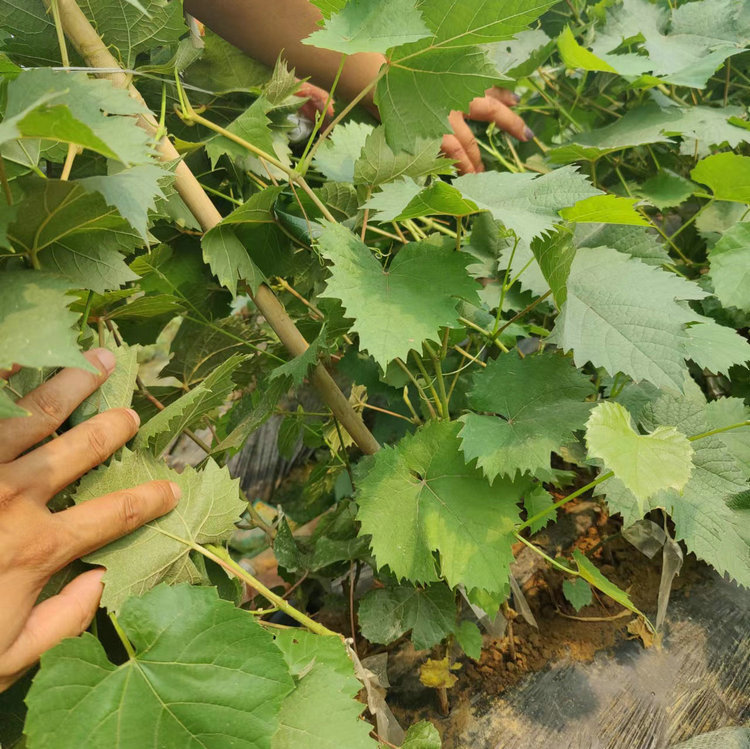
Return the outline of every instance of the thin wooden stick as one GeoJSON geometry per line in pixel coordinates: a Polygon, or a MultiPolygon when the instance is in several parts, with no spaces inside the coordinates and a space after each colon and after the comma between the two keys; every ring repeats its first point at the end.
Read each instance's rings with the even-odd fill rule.
{"type": "MultiPolygon", "coordinates": [[[[148,109],[144,100],[118,62],[111,53],[74,0],[57,0],[61,23],[66,36],[90,67],[97,69],[114,70],[118,72],[95,73],[100,77],[110,80],[116,88],[127,89],[131,97],[143,105],[147,111],[138,116],[138,125],[153,135],[158,134],[158,121],[148,109]]],[[[222,217],[210,198],[168,138],[164,135],[156,145],[162,160],[169,162],[178,161],[175,171],[175,188],[205,232],[220,223],[222,217]]],[[[381,447],[323,365],[318,363],[310,378],[324,401],[351,436],[359,448],[366,454],[373,454],[381,447]]],[[[253,296],[253,301],[292,356],[299,356],[305,352],[309,345],[270,288],[262,284],[253,296]]],[[[49,9],[51,0],[44,0],[45,6],[49,9]]]]}

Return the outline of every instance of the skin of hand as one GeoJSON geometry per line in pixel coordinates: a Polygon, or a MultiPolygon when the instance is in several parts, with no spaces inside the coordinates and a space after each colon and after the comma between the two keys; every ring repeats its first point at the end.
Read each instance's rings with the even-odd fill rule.
{"type": "MultiPolygon", "coordinates": [[[[105,381],[116,365],[114,355],[105,349],[93,349],[84,355],[99,371],[99,375],[77,368],[66,368],[17,402],[32,415],[0,420],[0,692],[7,688],[39,659],[40,655],[66,637],[77,636],[89,626],[101,598],[103,569],[93,569],[74,578],[58,593],[36,605],[39,594],[50,577],[70,562],[130,532],[175,508],[181,493],[177,485],[167,481],[153,481],[129,489],[108,494],[53,514],[46,503],[65,487],[102,462],[134,436],[139,426],[138,414],[129,409],[110,409],[37,446],[44,439],[53,435],[74,409],[105,381]]],[[[13,373],[0,371],[0,377],[13,373]]]]}
{"type": "MultiPolygon", "coordinates": [[[[273,67],[282,49],[286,59],[299,73],[325,89],[330,89],[341,59],[338,53],[303,44],[302,40],[316,30],[321,19],[320,11],[307,0],[275,0],[272,13],[264,0],[184,0],[184,9],[218,34],[255,59],[273,67]]],[[[442,145],[445,155],[456,160],[459,173],[484,171],[476,140],[464,117],[484,122],[493,122],[502,130],[522,141],[531,140],[535,135],[511,109],[518,101],[514,93],[494,87],[472,101],[468,113],[451,112],[449,119],[453,132],[444,137],[442,145]]],[[[358,53],[347,58],[336,91],[345,99],[352,99],[372,81],[385,61],[385,56],[375,53],[358,53]]],[[[361,103],[378,117],[371,93],[361,103]]],[[[307,94],[313,103],[312,120],[318,95],[307,94]]],[[[316,109],[321,110],[326,98],[325,94],[316,109]]]]}

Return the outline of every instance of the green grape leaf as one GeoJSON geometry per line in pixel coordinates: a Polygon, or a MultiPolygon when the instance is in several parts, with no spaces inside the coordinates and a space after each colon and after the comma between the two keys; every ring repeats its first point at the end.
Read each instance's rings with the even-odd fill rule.
{"type": "Polygon", "coordinates": [[[605,195],[596,195],[580,201],[573,206],[561,209],[560,214],[565,220],[581,223],[600,223],[645,226],[650,226],[649,222],[634,209],[638,199],[619,197],[610,194],[605,195]]]}
{"type": "Polygon", "coordinates": [[[326,327],[324,322],[318,335],[315,339],[302,354],[283,364],[277,367],[269,374],[269,381],[279,378],[289,378],[295,387],[301,386],[310,368],[317,364],[320,353],[325,349],[326,341],[326,327]]]}
{"type": "Polygon", "coordinates": [[[441,749],[442,744],[439,732],[430,721],[424,720],[410,726],[405,735],[403,743],[401,745],[401,749],[441,749]]]}
{"type": "Polygon", "coordinates": [[[351,121],[336,127],[330,137],[320,143],[312,163],[328,180],[343,182],[354,182],[355,164],[360,157],[369,135],[373,132],[373,126],[366,124],[351,121]]]}
{"type": "Polygon", "coordinates": [[[441,214],[456,216],[466,216],[479,211],[473,202],[463,199],[459,191],[442,181],[436,181],[424,189],[409,178],[385,184],[379,193],[363,205],[377,212],[376,221],[387,222],[395,220],[402,221],[408,219],[441,214]]]}
{"type": "Polygon", "coordinates": [[[750,223],[738,223],[725,232],[714,246],[709,250],[710,276],[716,295],[724,306],[738,308],[750,314],[750,223]]]}
{"type": "Polygon", "coordinates": [[[430,175],[453,174],[452,161],[439,155],[440,139],[418,138],[410,152],[392,149],[387,142],[384,127],[376,127],[366,138],[361,153],[355,162],[353,175],[354,183],[376,186],[404,177],[410,177],[416,179],[430,175]]]}
{"type": "Polygon", "coordinates": [[[618,71],[611,64],[606,61],[579,44],[568,26],[566,26],[557,39],[557,45],[561,58],[567,67],[575,69],[581,69],[591,71],[599,71],[615,73],[618,71]]]}
{"type": "Polygon", "coordinates": [[[691,172],[691,178],[696,181],[709,186],[713,193],[714,199],[744,203],[750,203],[750,157],[727,152],[715,154],[702,159],[691,172]]]}
{"type": "Polygon", "coordinates": [[[203,39],[204,45],[202,56],[191,63],[184,73],[187,83],[220,95],[236,91],[245,92],[249,89],[258,88],[270,81],[271,71],[267,66],[255,60],[228,41],[206,28],[203,39]]]}
{"type": "Polygon", "coordinates": [[[665,169],[647,180],[637,188],[637,194],[642,197],[661,210],[670,207],[677,206],[689,198],[697,188],[695,184],[679,175],[665,169]]]}
{"type": "Polygon", "coordinates": [[[410,243],[401,248],[388,267],[384,269],[363,242],[343,226],[326,222],[318,241],[320,253],[334,264],[322,296],[340,299],[347,317],[355,319],[352,328],[359,336],[361,349],[366,350],[385,371],[388,363],[397,357],[406,358],[410,350],[420,348],[423,341],[436,339],[440,327],[458,327],[458,306],[461,299],[477,303],[477,283],[465,271],[472,257],[453,248],[426,242],[410,243]]]}
{"type": "Polygon", "coordinates": [[[149,51],[155,47],[175,44],[187,31],[179,3],[167,2],[163,0],[143,0],[144,5],[140,8],[131,0],[79,0],[80,8],[94,24],[97,32],[109,47],[114,49],[125,68],[133,68],[138,53],[149,51]]]}
{"type": "Polygon", "coordinates": [[[68,278],[72,287],[88,289],[101,293],[121,286],[139,277],[125,263],[122,252],[129,252],[143,242],[115,209],[107,205],[102,197],[95,192],[88,192],[77,181],[43,180],[35,177],[23,180],[24,199],[20,202],[17,219],[9,226],[8,235],[16,248],[37,257],[42,268],[68,278]]]}
{"type": "Polygon", "coordinates": [[[578,248],[567,281],[567,298],[556,321],[552,339],[566,351],[573,350],[575,363],[582,367],[588,360],[611,373],[624,372],[636,381],[648,380],[659,387],[682,390],[686,371],[685,358],[686,334],[683,325],[696,317],[678,303],[677,299],[701,299],[706,295],[698,286],[679,277],[643,263],[609,248],[578,248]]]}
{"type": "Polygon", "coordinates": [[[189,389],[201,382],[217,369],[234,353],[247,353],[247,342],[252,341],[248,325],[240,316],[232,315],[226,318],[215,320],[208,326],[197,320],[183,319],[171,345],[170,351],[172,356],[160,373],[162,377],[176,377],[185,389],[189,389]]]}
{"type": "Polygon", "coordinates": [[[120,457],[112,460],[109,466],[99,468],[84,476],[73,496],[77,504],[115,491],[129,489],[139,484],[158,479],[174,481],[182,490],[182,496],[177,507],[166,515],[88,555],[85,561],[106,567],[102,605],[116,613],[131,596],[142,594],[160,583],[199,582],[201,577],[190,556],[193,545],[219,543],[230,535],[245,506],[240,497],[238,480],[231,479],[226,468],[220,468],[209,458],[204,470],[199,472],[189,466],[180,474],[146,452],[132,452],[124,447],[120,457]]]}
{"type": "Polygon", "coordinates": [[[573,549],[573,557],[578,569],[580,577],[591,585],[607,595],[622,606],[645,619],[646,617],[635,606],[628,595],[604,576],[592,562],[578,549],[573,549]]]}
{"type": "Polygon", "coordinates": [[[552,229],[562,221],[559,211],[584,199],[601,194],[600,190],[593,187],[588,180],[573,167],[564,167],[546,174],[485,172],[477,174],[467,174],[453,181],[453,186],[459,190],[465,198],[472,200],[480,209],[489,210],[494,218],[501,222],[523,240],[530,242],[534,237],[552,229]]]}
{"type": "Polygon", "coordinates": [[[564,579],[562,587],[563,593],[566,599],[573,607],[577,611],[590,604],[593,598],[591,586],[583,577],[577,577],[572,579],[564,579]]]}
{"type": "Polygon", "coordinates": [[[272,749],[299,749],[303,747],[326,749],[375,749],[376,743],[369,736],[371,726],[359,717],[365,706],[354,698],[363,686],[354,676],[352,663],[341,640],[335,637],[325,637],[301,630],[286,630],[278,633],[275,640],[295,681],[295,690],[285,698],[278,716],[280,725],[271,742],[272,749]]]}
{"type": "Polygon", "coordinates": [[[0,41],[0,50],[6,53],[17,63],[24,66],[61,66],[61,57],[52,17],[41,0],[0,0],[0,16],[3,20],[3,35],[0,41]]]}
{"type": "Polygon", "coordinates": [[[430,422],[414,434],[402,438],[396,447],[385,447],[369,460],[357,483],[361,533],[370,535],[373,553],[379,567],[387,566],[396,577],[419,583],[431,582],[439,579],[434,552],[439,554],[439,574],[452,587],[462,583],[468,590],[479,588],[492,594],[505,590],[512,560],[513,527],[518,521],[519,510],[516,504],[521,494],[520,488],[508,480],[497,480],[491,487],[479,470],[466,465],[458,444],[458,423],[430,422]]]}
{"type": "Polygon", "coordinates": [[[576,247],[609,247],[636,258],[649,265],[659,266],[670,261],[668,253],[654,231],[640,227],[597,224],[595,225],[577,225],[574,230],[573,241],[576,247]]]}
{"type": "Polygon", "coordinates": [[[359,603],[358,620],[362,635],[372,643],[390,644],[410,630],[412,642],[416,650],[426,650],[439,643],[454,631],[456,615],[455,595],[445,584],[433,584],[422,589],[408,585],[375,589],[366,594],[359,603]]]}
{"type": "Polygon", "coordinates": [[[430,31],[425,24],[415,6],[414,0],[388,0],[384,2],[373,3],[368,0],[350,0],[341,10],[327,19],[322,28],[303,40],[304,44],[340,52],[347,55],[364,52],[385,54],[389,48],[420,40],[430,35],[430,31]]]}
{"type": "MultiPolygon", "coordinates": [[[[740,398],[723,398],[710,402],[706,406],[706,415],[707,425],[711,430],[730,426],[745,422],[750,421],[750,408],[740,398]]],[[[719,433],[716,437],[726,448],[735,459],[747,476],[750,476],[750,428],[746,426],[719,433]]]]}
{"type": "Polygon", "coordinates": [[[477,460],[477,465],[491,482],[498,476],[513,476],[526,473],[550,472],[551,453],[573,438],[575,431],[583,428],[592,405],[584,400],[595,392],[589,379],[573,367],[569,359],[555,354],[544,354],[520,358],[514,354],[507,354],[489,362],[486,368],[474,376],[472,389],[469,394],[469,405],[474,410],[492,414],[471,412],[461,417],[461,448],[467,461],[477,460]]]}
{"type": "Polygon", "coordinates": [[[15,126],[24,138],[43,138],[75,144],[126,164],[135,164],[150,161],[152,156],[148,133],[134,125],[131,115],[142,113],[145,109],[123,90],[115,89],[110,81],[93,79],[82,73],[55,72],[48,68],[25,71],[9,84],[6,117],[13,117],[32,107],[20,120],[15,120],[15,126]]]}
{"type": "MultiPolygon", "coordinates": [[[[542,276],[552,292],[555,303],[559,308],[564,302],[567,296],[567,279],[574,256],[576,251],[568,231],[562,229],[533,239],[529,246],[532,256],[529,260],[535,261],[542,276]]],[[[514,265],[527,261],[523,251],[514,265]]],[[[523,265],[517,270],[513,269],[514,274],[521,272],[523,265]]],[[[528,283],[528,277],[526,281],[522,280],[522,284],[528,283]]]]}
{"type": "Polygon", "coordinates": [[[156,200],[164,197],[160,183],[170,173],[155,164],[142,164],[105,176],[89,177],[76,181],[87,190],[100,193],[108,205],[116,208],[121,216],[127,221],[144,241],[148,243],[148,211],[156,209],[156,200]]]}
{"type": "Polygon", "coordinates": [[[274,212],[276,202],[283,191],[283,187],[270,187],[260,192],[256,193],[222,220],[221,225],[227,227],[231,226],[244,248],[241,256],[235,246],[243,267],[246,263],[244,256],[248,255],[257,268],[255,272],[258,277],[258,269],[269,276],[282,274],[289,255],[289,241],[277,223],[274,212]]]}
{"type": "MultiPolygon", "coordinates": [[[[727,447],[730,438],[720,434],[694,440],[693,470],[690,480],[680,493],[670,488],[650,498],[643,510],[664,508],[675,524],[675,539],[684,541],[689,550],[711,565],[721,574],[728,574],[740,584],[750,588],[750,539],[746,538],[750,511],[733,506],[734,499],[747,490],[750,469],[742,464],[727,447]]],[[[670,425],[691,436],[706,433],[717,421],[719,414],[708,407],[704,396],[693,384],[683,397],[666,393],[645,407],[642,422],[647,429],[670,425]]],[[[641,518],[643,513],[636,498],[619,480],[613,478],[603,483],[600,489],[612,511],[622,514],[626,527],[641,518]]]]}
{"type": "MultiPolygon", "coordinates": [[[[270,121],[267,114],[268,103],[263,97],[259,97],[242,113],[224,128],[227,130],[273,157],[276,153],[273,138],[269,125],[270,121]]],[[[205,142],[205,150],[214,169],[219,158],[225,154],[242,163],[254,155],[247,148],[224,136],[217,134],[205,142]]]]}
{"type": "Polygon", "coordinates": [[[220,222],[204,234],[201,242],[204,260],[209,266],[220,282],[224,286],[236,297],[238,280],[247,282],[253,292],[263,283],[264,277],[260,270],[255,264],[232,226],[220,222]]]}
{"type": "Polygon", "coordinates": [[[197,385],[150,419],[142,426],[134,442],[134,446],[139,449],[150,449],[154,455],[161,455],[168,447],[175,436],[185,429],[191,428],[200,422],[202,418],[222,406],[235,387],[232,378],[234,371],[242,364],[246,357],[241,354],[235,353],[224,361],[197,385]]]}
{"type": "Polygon", "coordinates": [[[129,408],[131,404],[139,369],[138,360],[138,354],[141,347],[137,345],[130,346],[123,342],[119,347],[113,344],[107,346],[115,356],[115,369],[99,388],[82,402],[71,415],[70,419],[72,424],[77,424],[105,410],[113,408],[129,408]]]}
{"type": "Polygon", "coordinates": [[[693,448],[686,436],[673,427],[661,426],[645,436],[633,430],[629,412],[617,402],[601,402],[592,411],[586,425],[586,441],[590,456],[601,460],[641,503],[663,489],[672,488],[680,492],[689,480],[693,467],[692,462],[693,448]]]}
{"type": "MultiPolygon", "coordinates": [[[[524,508],[529,519],[541,512],[548,510],[554,503],[554,499],[544,488],[541,484],[536,484],[524,493],[523,502],[524,508]]],[[[550,513],[529,525],[529,530],[532,535],[545,527],[554,519],[554,514],[550,513]]]]}
{"type": "Polygon", "coordinates": [[[0,369],[10,369],[15,363],[27,367],[80,367],[96,373],[96,369],[81,354],[77,341],[78,330],[73,329],[81,315],[69,310],[68,305],[74,300],[66,295],[69,285],[66,280],[41,272],[4,270],[0,276],[0,341],[0,369]]]}
{"type": "Polygon", "coordinates": [[[119,666],[109,661],[103,646],[90,634],[67,639],[43,655],[42,666],[28,695],[29,711],[25,729],[31,743],[36,747],[63,749],[84,746],[198,746],[237,745],[270,748],[272,736],[277,729],[282,702],[294,687],[286,666],[270,634],[246,612],[219,598],[214,588],[160,586],[140,598],[130,599],[123,607],[117,621],[136,652],[119,666]]]}
{"type": "MultiPolygon", "coordinates": [[[[750,40],[747,22],[742,12],[742,5],[728,0],[720,0],[710,3],[687,4],[674,9],[653,5],[646,0],[625,0],[622,4],[612,9],[607,20],[606,31],[598,36],[593,50],[598,54],[600,49],[609,53],[621,46],[623,40],[635,37],[640,40],[647,57],[643,58],[645,65],[640,72],[649,71],[663,81],[676,85],[703,88],[712,74],[728,57],[742,52],[750,40]]],[[[605,58],[624,75],[633,74],[632,70],[622,68],[615,62],[624,57],[631,63],[633,55],[610,55],[605,58]]]]}
{"type": "Polygon", "coordinates": [[[462,649],[468,656],[474,660],[480,660],[483,642],[482,634],[478,626],[473,621],[463,620],[455,632],[456,640],[462,649]]]}
{"type": "Polygon", "coordinates": [[[750,360],[750,343],[741,335],[732,328],[720,325],[711,318],[695,315],[698,321],[686,327],[685,357],[691,359],[700,367],[715,373],[727,373],[731,367],[737,364],[741,365],[750,360]]]}

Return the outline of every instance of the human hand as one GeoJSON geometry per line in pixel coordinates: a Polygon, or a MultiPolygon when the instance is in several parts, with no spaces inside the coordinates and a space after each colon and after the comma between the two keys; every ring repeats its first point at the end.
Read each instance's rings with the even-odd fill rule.
{"type": "Polygon", "coordinates": [[[168,481],[154,481],[100,497],[56,513],[50,513],[45,504],[65,487],[102,462],[136,434],[140,422],[137,413],[128,409],[110,409],[31,450],[60,426],[80,402],[97,389],[114,369],[114,355],[105,349],[94,349],[84,355],[100,372],[99,376],[77,368],[66,368],[17,402],[32,416],[0,420],[0,692],[7,688],[47,650],[64,638],[78,635],[87,628],[97,609],[102,590],[102,569],[89,570],[73,579],[58,593],[35,606],[36,599],[50,577],[70,562],[130,532],[173,509],[179,498],[180,488],[168,481]]]}
{"type": "Polygon", "coordinates": [[[310,121],[314,123],[319,113],[323,113],[326,120],[334,117],[334,101],[332,96],[329,101],[330,94],[326,90],[307,81],[303,81],[294,96],[308,99],[299,109],[299,113],[310,121]]]}
{"type": "MultiPolygon", "coordinates": [[[[534,134],[525,124],[522,118],[511,110],[511,107],[518,103],[518,97],[509,90],[493,87],[486,90],[484,96],[475,98],[470,104],[468,118],[484,122],[493,122],[502,130],[522,141],[533,140],[534,134]]],[[[454,110],[448,117],[454,133],[443,136],[442,149],[446,156],[456,160],[459,173],[482,172],[484,168],[479,149],[474,135],[466,122],[464,113],[454,110]]]]}

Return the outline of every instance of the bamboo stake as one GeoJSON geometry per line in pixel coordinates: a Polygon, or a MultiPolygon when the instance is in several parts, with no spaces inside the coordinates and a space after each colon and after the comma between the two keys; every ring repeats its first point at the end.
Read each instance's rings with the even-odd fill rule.
{"type": "MultiPolygon", "coordinates": [[[[57,0],[57,6],[65,35],[91,68],[106,70],[120,69],[121,65],[111,53],[74,0],[57,0]]],[[[159,140],[157,146],[161,159],[168,162],[178,161],[175,171],[175,188],[203,229],[207,231],[218,224],[223,218],[207,194],[166,135],[159,140]]],[[[376,453],[380,446],[322,363],[313,370],[311,379],[319,394],[365,455],[376,453]]],[[[305,352],[309,345],[270,288],[262,284],[253,296],[253,301],[292,356],[298,356],[305,352]]],[[[96,73],[98,77],[108,79],[118,88],[127,89],[130,96],[142,104],[148,110],[138,117],[138,125],[154,136],[158,133],[158,121],[148,109],[144,100],[124,71],[96,73]]],[[[44,0],[45,6],[50,9],[51,0],[44,0]]]]}

